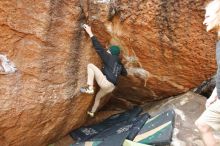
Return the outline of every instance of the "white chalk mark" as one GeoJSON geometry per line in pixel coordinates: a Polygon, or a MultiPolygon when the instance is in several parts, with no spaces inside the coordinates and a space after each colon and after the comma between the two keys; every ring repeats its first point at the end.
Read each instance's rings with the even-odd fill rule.
{"type": "Polygon", "coordinates": [[[181,120],[186,121],[186,117],[183,111],[180,110],[176,108],[174,110],[176,114],[180,116],[181,120]]]}
{"type": "Polygon", "coordinates": [[[97,0],[98,3],[109,3],[111,1],[109,0],[97,0]]]}
{"type": "Polygon", "coordinates": [[[180,100],[180,105],[182,106],[190,101],[189,100],[188,98],[184,98],[181,102],[180,100]]]}
{"type": "Polygon", "coordinates": [[[179,129],[175,128],[174,128],[172,141],[171,144],[171,146],[186,146],[185,142],[177,138],[178,132],[179,134],[179,129]]]}
{"type": "Polygon", "coordinates": [[[7,55],[4,55],[0,54],[0,74],[6,74],[13,73],[17,70],[13,62],[10,61],[6,56],[7,55]]]}

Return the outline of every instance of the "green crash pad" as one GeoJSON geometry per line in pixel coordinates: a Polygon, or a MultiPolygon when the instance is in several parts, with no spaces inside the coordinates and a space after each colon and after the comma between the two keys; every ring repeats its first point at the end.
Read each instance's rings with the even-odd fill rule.
{"type": "Polygon", "coordinates": [[[123,144],[123,146],[153,146],[151,145],[143,144],[134,142],[130,140],[128,140],[126,139],[123,144]]]}
{"type": "Polygon", "coordinates": [[[147,121],[134,139],[133,141],[138,143],[154,145],[159,146],[169,145],[171,142],[172,138],[172,134],[174,126],[175,113],[174,110],[171,109],[156,116],[152,118],[147,121]]]}
{"type": "Polygon", "coordinates": [[[69,146],[98,146],[104,141],[87,141],[82,143],[76,144],[72,144],[69,146]]]}

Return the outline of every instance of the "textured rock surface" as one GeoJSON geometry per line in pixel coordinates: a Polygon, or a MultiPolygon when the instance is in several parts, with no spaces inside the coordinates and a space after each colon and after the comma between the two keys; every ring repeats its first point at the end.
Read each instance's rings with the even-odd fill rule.
{"type": "MultiPolygon", "coordinates": [[[[142,75],[143,80],[141,81],[133,78],[135,85],[132,89],[126,91],[125,95],[129,92],[132,97],[141,95],[146,97],[153,96],[157,97],[171,96],[188,90],[200,84],[204,80],[210,77],[214,73],[215,67],[214,53],[215,47],[214,38],[213,34],[209,34],[205,32],[205,28],[202,24],[204,16],[204,12],[202,9],[204,1],[177,1],[173,0],[169,1],[160,1],[156,0],[150,1],[137,1],[129,2],[126,0],[120,0],[120,7],[121,10],[119,16],[121,23],[117,23],[117,19],[115,17],[115,23],[107,25],[109,28],[111,25],[113,38],[117,38],[120,42],[124,49],[124,54],[129,61],[127,63],[132,66],[147,71],[149,77],[146,83],[146,88],[144,88],[144,81],[148,78],[142,75]],[[135,91],[139,91],[137,95],[135,91]]],[[[127,89],[131,87],[131,84],[127,84],[123,86],[127,89]]],[[[141,70],[134,70],[138,73],[141,70]]]]}
{"type": "Polygon", "coordinates": [[[150,1],[132,1],[123,0],[113,3],[103,0],[94,0],[92,1],[84,0],[3,0],[0,3],[0,54],[6,54],[10,60],[14,62],[17,68],[17,72],[13,74],[0,75],[0,145],[5,146],[27,145],[40,146],[46,145],[63,136],[73,129],[80,126],[86,119],[85,113],[91,104],[93,99],[91,96],[79,95],[79,88],[86,83],[86,67],[87,63],[92,62],[100,65],[98,57],[95,53],[91,46],[90,39],[86,36],[84,31],[80,28],[80,24],[86,22],[92,25],[94,32],[104,45],[108,44],[109,42],[120,45],[123,49],[123,61],[126,65],[131,75],[129,79],[122,79],[120,86],[113,95],[120,97],[126,97],[126,99],[139,104],[156,99],[178,94],[196,86],[208,78],[215,72],[214,41],[214,35],[206,33],[202,23],[204,12],[202,9],[205,1],[196,1],[192,0],[184,1],[176,1],[172,0],[168,2],[156,0],[150,1]]]}
{"type": "Polygon", "coordinates": [[[62,1],[54,0],[41,0],[37,1],[31,0],[5,0],[0,2],[0,52],[7,55],[15,64],[18,70],[16,73],[0,76],[0,142],[0,146],[41,146],[46,145],[50,142],[65,134],[85,121],[86,117],[86,112],[92,101],[91,97],[78,94],[79,87],[85,83],[85,66],[90,56],[84,51],[87,49],[79,49],[80,43],[84,38],[78,22],[81,16],[80,2],[73,0],[62,1]]]}

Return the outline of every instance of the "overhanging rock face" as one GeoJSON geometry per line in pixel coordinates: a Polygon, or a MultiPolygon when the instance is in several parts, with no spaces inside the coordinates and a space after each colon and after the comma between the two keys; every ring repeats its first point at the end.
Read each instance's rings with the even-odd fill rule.
{"type": "Polygon", "coordinates": [[[89,23],[92,27],[94,32],[100,40],[103,45],[110,43],[121,46],[123,53],[123,62],[127,67],[130,75],[129,78],[123,78],[119,86],[113,95],[125,97],[128,99],[136,99],[142,102],[153,100],[179,94],[198,85],[204,80],[208,79],[215,72],[214,39],[214,35],[206,33],[202,24],[204,13],[203,6],[206,1],[193,1],[193,0],[177,2],[174,1],[164,2],[158,0],[152,1],[140,1],[136,0],[131,2],[124,0],[113,1],[95,0],[91,1],[85,0],[40,0],[36,1],[32,0],[5,0],[0,2],[0,54],[6,55],[16,67],[17,71],[7,74],[0,74],[0,145],[9,146],[34,145],[38,146],[47,145],[75,128],[79,127],[86,119],[86,112],[93,100],[90,96],[79,94],[79,88],[86,84],[86,65],[91,62],[99,66],[101,65],[98,57],[92,48],[90,40],[80,26],[83,23],[89,23]]]}

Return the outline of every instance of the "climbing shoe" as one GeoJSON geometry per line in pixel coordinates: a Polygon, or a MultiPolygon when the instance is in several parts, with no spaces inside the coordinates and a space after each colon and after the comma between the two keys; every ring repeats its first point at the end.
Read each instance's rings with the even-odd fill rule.
{"type": "Polygon", "coordinates": [[[89,111],[87,113],[90,117],[94,117],[94,113],[89,111]]]}
{"type": "Polygon", "coordinates": [[[81,93],[92,94],[94,94],[94,89],[93,88],[89,88],[89,86],[85,86],[87,87],[81,87],[80,90],[81,93]]]}

